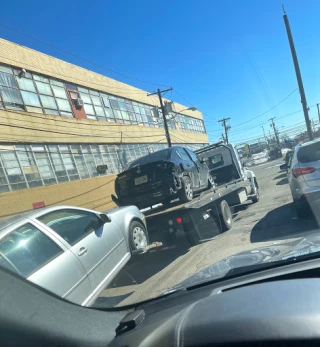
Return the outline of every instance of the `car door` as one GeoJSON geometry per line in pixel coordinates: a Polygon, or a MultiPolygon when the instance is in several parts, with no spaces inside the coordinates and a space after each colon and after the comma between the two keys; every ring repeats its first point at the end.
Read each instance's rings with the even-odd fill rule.
{"type": "Polygon", "coordinates": [[[208,182],[209,172],[207,165],[205,163],[201,163],[200,159],[197,156],[197,155],[190,150],[189,149],[185,149],[189,155],[196,167],[198,171],[199,179],[199,184],[200,188],[203,188],[208,186],[208,182]]]}
{"type": "Polygon", "coordinates": [[[68,209],[61,209],[50,212],[37,218],[40,222],[45,224],[65,241],[73,254],[79,259],[86,271],[93,290],[86,303],[90,302],[110,280],[114,277],[121,265],[127,261],[130,257],[123,234],[120,228],[116,222],[111,220],[107,223],[103,223],[96,213],[86,210],[66,208],[68,209]]]}
{"type": "Polygon", "coordinates": [[[78,304],[82,304],[86,298],[92,291],[87,274],[81,263],[74,254],[70,251],[58,240],[54,238],[39,226],[30,221],[26,223],[16,226],[0,239],[0,264],[12,270],[34,283],[61,297],[78,304]]]}
{"type": "Polygon", "coordinates": [[[189,175],[192,181],[193,187],[194,188],[199,188],[200,184],[199,171],[197,167],[185,150],[184,148],[180,147],[179,146],[176,150],[178,156],[181,158],[182,162],[181,161],[184,171],[188,172],[189,175]]]}

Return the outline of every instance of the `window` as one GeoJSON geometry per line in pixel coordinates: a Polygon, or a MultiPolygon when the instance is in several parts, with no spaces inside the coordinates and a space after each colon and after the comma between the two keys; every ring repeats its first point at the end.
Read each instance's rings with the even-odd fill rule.
{"type": "Polygon", "coordinates": [[[39,93],[42,94],[49,95],[53,95],[50,85],[46,83],[35,81],[37,82],[35,82],[39,93]]]}
{"type": "Polygon", "coordinates": [[[178,148],[176,151],[177,155],[183,160],[190,161],[190,158],[189,157],[183,148],[178,148]]]}
{"type": "Polygon", "coordinates": [[[21,89],[32,92],[36,92],[35,85],[34,87],[34,83],[31,79],[23,78],[17,78],[17,81],[20,88],[21,89]]]}
{"type": "Polygon", "coordinates": [[[0,73],[0,85],[12,88],[17,88],[17,85],[14,77],[13,74],[9,74],[1,72],[0,73]]]}
{"type": "Polygon", "coordinates": [[[75,244],[95,230],[102,226],[102,222],[98,216],[93,213],[85,211],[73,209],[61,209],[49,213],[39,217],[37,219],[55,231],[59,235],[67,242],[71,245],[75,244]]]}
{"type": "Polygon", "coordinates": [[[127,110],[126,105],[124,102],[119,102],[120,109],[126,111],[127,110]]]}
{"type": "Polygon", "coordinates": [[[189,150],[190,149],[184,149],[187,151],[191,158],[195,163],[199,162],[199,159],[196,154],[189,150]]]}
{"type": "Polygon", "coordinates": [[[38,75],[33,73],[33,76],[34,80],[48,83],[49,82],[48,78],[38,75]]]}
{"type": "Polygon", "coordinates": [[[20,94],[18,90],[1,86],[0,87],[0,94],[4,104],[6,108],[11,109],[24,109],[23,102],[23,101],[20,94]]]}
{"type": "Polygon", "coordinates": [[[54,98],[50,96],[42,95],[40,95],[41,102],[43,106],[43,107],[51,109],[53,109],[57,110],[57,106],[54,98]]]}
{"type": "Polygon", "coordinates": [[[36,160],[39,171],[45,185],[48,185],[56,183],[56,179],[52,168],[48,154],[49,153],[43,152],[34,151],[34,155],[36,160]]]}
{"type": "Polygon", "coordinates": [[[60,98],[67,99],[67,95],[65,89],[63,87],[53,86],[52,85],[53,92],[54,90],[54,95],[58,98],[60,98]]]}
{"type": "Polygon", "coordinates": [[[119,109],[119,105],[117,101],[116,100],[112,100],[111,98],[110,103],[113,109],[114,108],[119,109]]]}
{"type": "Polygon", "coordinates": [[[3,72],[9,73],[12,74],[12,70],[11,68],[0,64],[0,71],[3,72]]]}
{"type": "Polygon", "coordinates": [[[89,115],[95,115],[94,109],[92,105],[86,104],[84,104],[84,109],[86,114],[89,115]]]}
{"type": "Polygon", "coordinates": [[[41,106],[38,95],[34,93],[25,91],[21,91],[21,93],[23,100],[26,105],[37,106],[37,107],[41,107],[41,106]]]}
{"type": "Polygon", "coordinates": [[[62,161],[61,154],[59,153],[58,146],[56,145],[50,145],[48,147],[53,168],[58,182],[62,182],[69,181],[68,176],[62,161]]]}
{"type": "Polygon", "coordinates": [[[101,100],[100,97],[96,96],[91,96],[92,101],[94,105],[101,106],[102,106],[101,100]]]}
{"type": "Polygon", "coordinates": [[[81,97],[84,103],[88,104],[92,104],[92,103],[91,99],[89,95],[84,93],[81,93],[81,97]]]}
{"type": "Polygon", "coordinates": [[[105,117],[105,113],[104,112],[103,107],[98,106],[94,106],[95,111],[96,115],[101,117],[105,117]]]}
{"type": "Polygon", "coordinates": [[[110,108],[111,107],[110,104],[109,100],[107,98],[103,97],[103,103],[104,107],[110,108]]]}
{"type": "Polygon", "coordinates": [[[67,111],[72,112],[71,107],[69,101],[69,100],[56,99],[58,106],[60,111],[67,111]]]}
{"type": "Polygon", "coordinates": [[[8,263],[20,274],[26,278],[44,266],[58,256],[63,253],[63,250],[52,240],[30,223],[28,223],[13,231],[9,234],[3,237],[0,241],[0,253],[1,263],[8,263]]]}
{"type": "Polygon", "coordinates": [[[320,160],[320,142],[316,142],[314,143],[306,146],[302,146],[298,151],[297,154],[297,158],[299,162],[304,163],[312,162],[320,160]]]}

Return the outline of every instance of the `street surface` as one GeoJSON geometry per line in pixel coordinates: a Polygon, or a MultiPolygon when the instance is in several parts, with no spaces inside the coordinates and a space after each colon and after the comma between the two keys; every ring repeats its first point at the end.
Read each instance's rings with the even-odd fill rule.
{"type": "MultiPolygon", "coordinates": [[[[167,289],[179,283],[195,273],[224,258],[243,251],[295,239],[313,231],[317,228],[316,223],[312,220],[303,220],[297,219],[286,177],[286,173],[279,170],[279,166],[283,163],[281,159],[250,167],[256,174],[260,190],[260,201],[255,204],[248,202],[244,205],[234,208],[234,221],[232,229],[215,237],[214,239],[197,246],[189,247],[183,235],[178,235],[177,245],[138,256],[124,268],[107,289],[103,291],[98,301],[104,301],[108,305],[127,305],[155,297],[161,294],[167,289]]],[[[151,236],[151,241],[155,241],[151,236]]]]}

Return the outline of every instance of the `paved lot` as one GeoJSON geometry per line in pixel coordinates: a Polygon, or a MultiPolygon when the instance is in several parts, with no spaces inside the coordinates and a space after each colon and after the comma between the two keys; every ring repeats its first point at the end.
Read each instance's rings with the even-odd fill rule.
{"type": "Polygon", "coordinates": [[[234,210],[234,223],[232,229],[203,244],[190,248],[182,235],[178,235],[178,241],[175,247],[139,256],[133,262],[129,263],[113,282],[101,295],[101,300],[107,300],[108,305],[125,305],[161,295],[164,291],[202,269],[226,257],[245,250],[281,242],[303,236],[317,227],[311,220],[299,220],[296,216],[285,173],[279,171],[279,166],[282,160],[276,160],[252,168],[256,174],[260,188],[260,201],[254,205],[250,202],[234,210]]]}

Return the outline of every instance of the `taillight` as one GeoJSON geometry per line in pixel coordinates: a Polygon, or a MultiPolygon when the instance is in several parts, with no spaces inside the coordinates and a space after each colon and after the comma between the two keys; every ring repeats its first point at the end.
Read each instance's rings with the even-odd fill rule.
{"type": "Polygon", "coordinates": [[[299,176],[311,173],[317,170],[315,169],[317,168],[311,167],[307,167],[303,168],[298,168],[292,169],[292,173],[295,178],[299,177],[299,176]]]}

